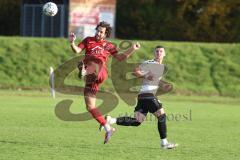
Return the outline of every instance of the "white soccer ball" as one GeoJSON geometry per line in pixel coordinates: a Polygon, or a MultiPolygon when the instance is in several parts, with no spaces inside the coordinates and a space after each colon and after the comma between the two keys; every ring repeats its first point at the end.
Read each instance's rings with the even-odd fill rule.
{"type": "Polygon", "coordinates": [[[57,14],[58,10],[58,9],[56,4],[52,2],[47,2],[49,3],[44,4],[42,9],[43,13],[47,16],[55,16],[57,14]]]}

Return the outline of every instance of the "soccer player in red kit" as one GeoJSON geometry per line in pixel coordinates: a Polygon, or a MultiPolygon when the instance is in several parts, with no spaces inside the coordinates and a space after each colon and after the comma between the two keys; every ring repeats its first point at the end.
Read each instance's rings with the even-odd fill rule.
{"type": "Polygon", "coordinates": [[[115,58],[120,61],[127,59],[134,51],[140,48],[140,43],[135,43],[127,50],[119,55],[115,46],[110,42],[104,39],[110,36],[112,30],[109,24],[103,21],[99,23],[96,27],[96,32],[94,37],[87,37],[81,42],[76,46],[75,41],[76,37],[74,33],[70,33],[69,40],[70,41],[72,50],[76,53],[81,53],[85,48],[85,57],[83,61],[83,66],[81,70],[86,71],[85,80],[84,99],[85,97],[86,108],[91,114],[104,128],[106,132],[104,142],[104,144],[108,142],[115,129],[110,126],[106,121],[96,106],[96,97],[99,87],[108,76],[107,71],[106,63],[108,60],[108,58],[111,54],[115,58]]]}

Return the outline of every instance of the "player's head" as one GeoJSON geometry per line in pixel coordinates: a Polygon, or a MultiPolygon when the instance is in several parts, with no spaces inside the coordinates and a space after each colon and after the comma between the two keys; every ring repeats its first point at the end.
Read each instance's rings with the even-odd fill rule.
{"type": "Polygon", "coordinates": [[[104,21],[101,22],[97,25],[95,29],[96,29],[96,33],[95,36],[97,40],[101,40],[106,38],[107,36],[107,38],[110,37],[112,28],[111,28],[110,24],[104,21]]]}
{"type": "Polygon", "coordinates": [[[165,50],[163,46],[157,45],[159,46],[156,46],[154,51],[155,59],[163,59],[163,57],[164,57],[166,53],[165,54],[165,50]]]}

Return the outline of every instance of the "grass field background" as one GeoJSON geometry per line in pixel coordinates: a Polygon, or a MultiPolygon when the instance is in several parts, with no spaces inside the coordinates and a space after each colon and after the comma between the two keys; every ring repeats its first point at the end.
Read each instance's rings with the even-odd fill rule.
{"type": "MultiPolygon", "coordinates": [[[[69,98],[75,101],[71,109],[74,113],[85,112],[85,108],[82,96],[68,96],[58,94],[56,99],[52,99],[50,93],[46,92],[26,91],[0,91],[0,160],[41,160],[45,159],[64,160],[90,160],[94,159],[99,160],[133,159],[137,160],[144,159],[173,160],[188,160],[192,159],[197,160],[212,160],[237,160],[240,156],[240,142],[239,138],[240,132],[240,123],[239,119],[240,107],[240,99],[217,97],[191,97],[171,95],[159,97],[162,101],[165,109],[168,115],[185,115],[187,118],[181,118],[177,121],[168,116],[168,140],[181,144],[176,150],[166,150],[160,149],[159,136],[157,130],[157,121],[153,119],[145,122],[137,128],[131,127],[115,126],[117,131],[113,136],[109,144],[103,146],[103,141],[104,133],[98,131],[98,124],[93,120],[81,122],[67,122],[59,120],[55,115],[54,110],[56,104],[60,101],[69,98]]],[[[132,114],[133,110],[133,106],[129,106],[121,101],[116,109],[109,113],[113,116],[127,113],[132,114]]]]}

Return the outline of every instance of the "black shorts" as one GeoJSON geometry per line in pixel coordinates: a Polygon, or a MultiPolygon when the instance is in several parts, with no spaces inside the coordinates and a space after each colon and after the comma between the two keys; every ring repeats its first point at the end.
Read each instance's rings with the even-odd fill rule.
{"type": "Polygon", "coordinates": [[[162,105],[154,95],[149,93],[145,93],[147,94],[140,94],[138,95],[138,99],[137,106],[135,108],[134,112],[136,112],[136,111],[141,113],[145,115],[147,115],[148,112],[153,113],[154,113],[158,110],[162,108],[162,105]]]}

